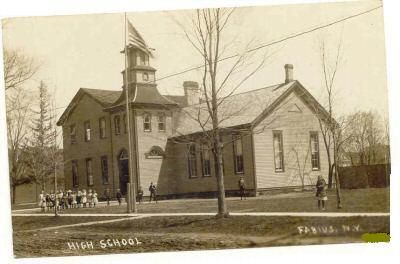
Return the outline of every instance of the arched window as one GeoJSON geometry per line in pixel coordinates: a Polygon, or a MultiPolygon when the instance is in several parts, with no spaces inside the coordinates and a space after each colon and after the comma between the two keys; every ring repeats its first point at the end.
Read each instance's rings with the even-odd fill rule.
{"type": "Polygon", "coordinates": [[[143,123],[144,131],[146,132],[150,132],[151,130],[151,114],[147,113],[145,113],[143,117],[143,123]]]}
{"type": "Polygon", "coordinates": [[[127,151],[124,149],[120,152],[119,159],[120,160],[125,160],[129,158],[127,151]]]}
{"type": "Polygon", "coordinates": [[[151,159],[151,158],[155,159],[159,159],[164,158],[165,154],[164,150],[159,146],[152,146],[149,151],[150,152],[145,153],[146,158],[151,159]]]}

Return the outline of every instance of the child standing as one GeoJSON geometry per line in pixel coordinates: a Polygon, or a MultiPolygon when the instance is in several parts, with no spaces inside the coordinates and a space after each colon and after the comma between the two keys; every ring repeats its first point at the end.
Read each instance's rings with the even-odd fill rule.
{"type": "Polygon", "coordinates": [[[96,191],[94,189],[93,191],[92,197],[93,207],[95,207],[98,203],[98,195],[96,191]]]}
{"type": "Polygon", "coordinates": [[[86,194],[87,196],[87,194],[85,189],[83,189],[81,198],[83,206],[83,208],[86,208],[87,200],[86,194]]]}
{"type": "Polygon", "coordinates": [[[77,199],[76,191],[73,191],[72,194],[72,208],[77,208],[77,200],[76,197],[77,199]]]}
{"type": "Polygon", "coordinates": [[[326,183],[322,176],[318,176],[318,179],[316,185],[316,196],[318,200],[318,207],[321,211],[321,208],[324,212],[326,210],[325,207],[327,199],[328,201],[326,187],[326,183]]]}
{"type": "Polygon", "coordinates": [[[122,194],[120,190],[121,189],[117,189],[116,197],[118,201],[119,205],[121,205],[122,198],[122,194]]]}
{"type": "Polygon", "coordinates": [[[44,192],[45,191],[42,191],[39,196],[39,205],[40,207],[42,212],[46,211],[45,210],[46,204],[46,198],[44,192]]]}
{"type": "Polygon", "coordinates": [[[89,205],[89,208],[92,207],[93,200],[92,199],[92,191],[90,188],[87,195],[87,201],[89,205]]]}
{"type": "Polygon", "coordinates": [[[82,197],[82,193],[78,188],[78,191],[76,197],[77,207],[80,208],[81,206],[82,197]]]}

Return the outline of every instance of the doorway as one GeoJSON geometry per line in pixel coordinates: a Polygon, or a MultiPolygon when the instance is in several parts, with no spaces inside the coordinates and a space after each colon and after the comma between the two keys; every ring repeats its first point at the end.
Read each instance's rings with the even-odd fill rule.
{"type": "Polygon", "coordinates": [[[122,195],[126,195],[127,191],[127,184],[129,181],[129,163],[127,151],[124,148],[120,153],[118,163],[119,161],[119,187],[122,194],[122,195]]]}

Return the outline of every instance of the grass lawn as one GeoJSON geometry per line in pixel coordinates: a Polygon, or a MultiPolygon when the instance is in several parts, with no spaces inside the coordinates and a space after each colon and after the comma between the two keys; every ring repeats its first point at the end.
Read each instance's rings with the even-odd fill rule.
{"type": "Polygon", "coordinates": [[[12,217],[12,225],[14,231],[22,231],[31,230],[49,227],[74,224],[96,221],[115,219],[119,219],[123,217],[115,217],[117,216],[109,217],[100,217],[96,216],[82,217],[83,216],[77,217],[53,217],[55,216],[50,217],[46,216],[34,217],[16,217],[12,217]]]}
{"type": "MultiPolygon", "coordinates": [[[[225,219],[220,219],[209,216],[175,216],[171,217],[148,217],[120,222],[87,226],[65,228],[56,230],[28,232],[14,232],[14,254],[18,257],[55,256],[142,252],[191,250],[216,249],[294,245],[362,242],[361,235],[365,233],[389,232],[389,217],[346,217],[334,218],[312,217],[271,217],[231,216],[225,219]],[[139,240],[142,244],[138,245],[117,246],[114,242],[104,248],[101,247],[101,240],[112,239],[120,241],[131,238],[139,240]],[[70,249],[67,243],[92,242],[93,248],[88,249],[70,249]],[[310,232],[304,233],[305,229],[312,230],[313,226],[317,233],[310,232]]],[[[13,217],[13,224],[20,229],[30,229],[39,226],[25,217],[13,217]]],[[[34,217],[44,224],[63,224],[53,222],[52,217],[34,217]]],[[[60,221],[74,222],[83,220],[88,221],[93,220],[71,217],[59,217],[60,221]]]]}
{"type": "MultiPolygon", "coordinates": [[[[316,198],[313,192],[297,192],[284,194],[266,195],[256,197],[252,197],[242,201],[238,198],[227,198],[227,204],[229,212],[314,212],[318,211],[316,198]]],[[[336,209],[336,195],[334,190],[328,193],[327,212],[389,212],[390,208],[389,198],[389,188],[380,188],[370,189],[342,190],[342,201],[343,209],[336,209]]],[[[138,212],[143,213],[178,213],[182,212],[191,213],[196,213],[217,212],[217,203],[216,199],[201,199],[194,200],[186,199],[184,200],[173,200],[161,201],[157,204],[153,202],[151,204],[146,201],[138,206],[138,212]]],[[[69,209],[62,211],[66,213],[126,213],[126,204],[124,203],[120,206],[115,206],[91,208],[69,209]]]]}

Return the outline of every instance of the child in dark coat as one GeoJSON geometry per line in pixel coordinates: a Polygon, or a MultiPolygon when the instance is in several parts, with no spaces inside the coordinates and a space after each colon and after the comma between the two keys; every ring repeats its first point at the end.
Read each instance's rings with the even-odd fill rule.
{"type": "Polygon", "coordinates": [[[318,202],[318,208],[324,210],[325,210],[326,201],[328,200],[327,195],[327,191],[326,182],[323,178],[322,176],[318,176],[318,179],[316,185],[316,195],[318,202]]]}

